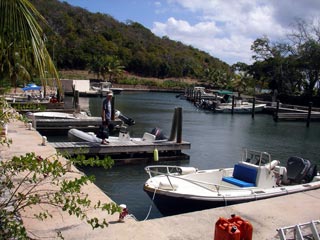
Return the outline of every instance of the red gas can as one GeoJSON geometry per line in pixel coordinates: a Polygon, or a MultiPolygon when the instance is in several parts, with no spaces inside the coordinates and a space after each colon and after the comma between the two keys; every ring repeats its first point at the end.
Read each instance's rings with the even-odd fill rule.
{"type": "Polygon", "coordinates": [[[243,219],[239,216],[237,216],[233,214],[232,216],[231,214],[231,218],[228,219],[228,222],[235,225],[240,231],[240,240],[252,240],[253,228],[251,223],[250,222],[243,219]]]}
{"type": "Polygon", "coordinates": [[[229,222],[227,219],[220,217],[216,223],[215,225],[215,229],[214,240],[240,240],[240,231],[236,225],[229,222]]]}

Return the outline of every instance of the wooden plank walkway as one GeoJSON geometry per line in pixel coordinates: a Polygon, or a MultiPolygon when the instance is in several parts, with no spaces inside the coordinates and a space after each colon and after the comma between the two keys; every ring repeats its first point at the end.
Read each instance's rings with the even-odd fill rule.
{"type": "MultiPolygon", "coordinates": [[[[268,106],[264,109],[266,113],[273,114],[273,117],[274,121],[303,121],[307,122],[308,120],[308,111],[309,113],[308,107],[297,106],[287,107],[279,107],[277,112],[277,107],[275,106],[268,106]]],[[[319,108],[313,108],[311,112],[310,113],[310,121],[320,121],[320,113],[319,108]]]]}
{"type": "Polygon", "coordinates": [[[116,160],[126,160],[126,163],[132,162],[136,162],[137,158],[140,161],[153,159],[153,153],[156,148],[159,153],[159,160],[188,160],[189,156],[183,153],[182,154],[182,150],[187,150],[191,148],[191,143],[183,141],[182,143],[178,143],[174,141],[149,142],[145,141],[137,140],[130,140],[132,141],[111,142],[107,145],[103,145],[99,143],[85,142],[51,142],[50,144],[59,152],[72,155],[77,154],[83,154],[89,156],[109,156],[116,160]]]}
{"type": "MultiPolygon", "coordinates": [[[[281,112],[274,116],[274,120],[277,121],[307,121],[308,117],[308,113],[302,112],[290,112],[292,113],[285,112],[281,112]]],[[[312,112],[310,116],[310,120],[313,121],[320,121],[320,113],[317,112],[317,113],[312,112]]]]}

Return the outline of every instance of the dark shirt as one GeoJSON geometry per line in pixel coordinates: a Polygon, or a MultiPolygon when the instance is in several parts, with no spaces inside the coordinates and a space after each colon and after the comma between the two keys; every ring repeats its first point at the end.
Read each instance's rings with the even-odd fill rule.
{"type": "Polygon", "coordinates": [[[106,121],[110,122],[111,118],[111,101],[107,99],[104,99],[103,104],[103,109],[105,116],[104,116],[106,121]]]}

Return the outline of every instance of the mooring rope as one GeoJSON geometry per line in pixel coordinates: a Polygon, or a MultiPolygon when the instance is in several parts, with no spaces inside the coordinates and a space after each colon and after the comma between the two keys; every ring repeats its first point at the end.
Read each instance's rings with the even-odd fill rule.
{"type": "Polygon", "coordinates": [[[153,202],[156,194],[157,188],[156,188],[153,194],[152,201],[152,203],[150,205],[149,210],[146,217],[143,221],[146,221],[148,219],[151,212],[153,206],[153,202]]]}

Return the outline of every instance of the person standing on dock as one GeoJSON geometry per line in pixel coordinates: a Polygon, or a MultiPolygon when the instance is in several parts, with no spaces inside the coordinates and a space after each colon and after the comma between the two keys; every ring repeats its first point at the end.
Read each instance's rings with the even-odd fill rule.
{"type": "Polygon", "coordinates": [[[113,93],[112,92],[108,92],[106,95],[106,97],[103,102],[102,107],[102,120],[103,132],[100,137],[102,138],[102,140],[101,144],[106,144],[110,143],[105,139],[109,137],[109,134],[106,134],[105,131],[106,130],[108,129],[108,133],[112,127],[113,127],[111,122],[112,108],[111,103],[113,95],[113,93]]]}

